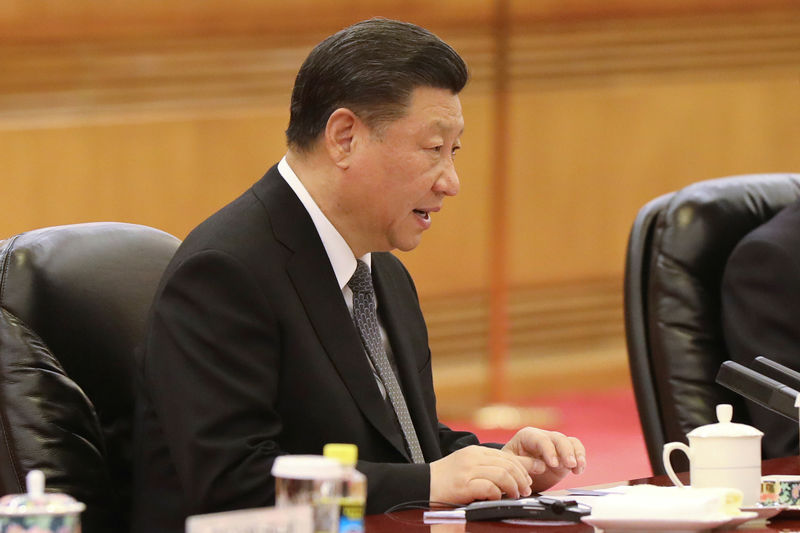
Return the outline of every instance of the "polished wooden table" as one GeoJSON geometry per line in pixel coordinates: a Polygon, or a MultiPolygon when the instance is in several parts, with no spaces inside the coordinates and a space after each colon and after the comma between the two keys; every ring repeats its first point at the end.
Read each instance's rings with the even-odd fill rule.
{"type": "MultiPolygon", "coordinates": [[[[366,517],[366,533],[389,533],[404,532],[421,533],[425,532],[436,533],[490,533],[499,532],[504,533],[533,531],[538,532],[577,533],[590,533],[594,531],[593,527],[583,524],[563,526],[526,526],[501,522],[455,522],[451,524],[424,524],[421,510],[410,510],[381,515],[370,515],[366,517]]],[[[794,512],[790,516],[784,517],[780,515],[770,520],[762,527],[745,526],[740,530],[749,533],[776,531],[800,531],[800,515],[794,512]]],[[[800,475],[800,457],[779,458],[762,462],[762,475],[779,474],[800,475]]],[[[626,483],[631,485],[648,483],[665,486],[672,485],[666,476],[652,477],[610,484],[615,485],[626,483]]],[[[688,484],[688,473],[678,474],[683,482],[688,484]]]]}

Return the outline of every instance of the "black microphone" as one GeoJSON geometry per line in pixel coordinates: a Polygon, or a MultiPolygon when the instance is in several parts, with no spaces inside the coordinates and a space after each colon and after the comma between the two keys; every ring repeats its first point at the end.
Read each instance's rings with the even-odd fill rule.
{"type": "Polygon", "coordinates": [[[800,390],[800,373],[768,358],[763,356],[759,356],[754,359],[759,371],[765,375],[790,387],[796,390],[800,390]]]}
{"type": "MultiPolygon", "coordinates": [[[[721,366],[716,377],[717,383],[764,407],[784,416],[796,422],[798,421],[798,408],[794,405],[799,392],[793,388],[733,361],[725,361],[721,366]]],[[[779,373],[783,371],[772,367],[771,372],[779,373]]]]}

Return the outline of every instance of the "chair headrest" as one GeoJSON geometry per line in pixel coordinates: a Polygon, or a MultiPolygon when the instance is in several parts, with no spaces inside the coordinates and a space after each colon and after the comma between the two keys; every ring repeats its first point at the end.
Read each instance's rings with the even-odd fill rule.
{"type": "Polygon", "coordinates": [[[4,241],[0,253],[0,305],[14,315],[41,338],[74,380],[81,385],[95,404],[105,409],[129,409],[133,390],[118,389],[130,381],[133,368],[132,352],[142,335],[150,303],[164,269],[179,244],[178,239],[164,232],[141,225],[111,222],[103,222],[51,227],[23,233],[4,241]],[[103,357],[103,375],[97,375],[96,360],[103,357]]]}
{"type": "Polygon", "coordinates": [[[788,174],[763,174],[714,179],[701,182],[685,187],[673,195],[659,222],[658,229],[658,252],[664,257],[668,257],[690,274],[705,282],[718,283],[728,257],[737,243],[753,229],[768,220],[787,205],[800,196],[800,176],[788,174]]]}

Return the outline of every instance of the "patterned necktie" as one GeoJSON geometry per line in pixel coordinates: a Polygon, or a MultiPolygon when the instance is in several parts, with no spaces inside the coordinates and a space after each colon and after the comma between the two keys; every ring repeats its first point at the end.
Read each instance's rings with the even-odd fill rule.
{"type": "Polygon", "coordinates": [[[383,346],[377,318],[373,284],[368,266],[362,260],[357,260],[357,269],[348,284],[353,292],[353,314],[355,323],[367,352],[386,390],[399,422],[414,463],[424,463],[424,457],[403,394],[383,346]]]}

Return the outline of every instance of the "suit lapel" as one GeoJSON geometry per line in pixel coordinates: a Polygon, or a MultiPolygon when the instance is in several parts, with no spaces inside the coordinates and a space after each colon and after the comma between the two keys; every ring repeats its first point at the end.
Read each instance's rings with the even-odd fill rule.
{"type": "Polygon", "coordinates": [[[374,427],[400,452],[407,457],[403,439],[378,388],[361,341],[346,305],[329,260],[312,220],[299,200],[274,167],[254,188],[268,211],[276,237],[293,252],[286,264],[287,272],[302,303],[308,317],[321,343],[360,410],[374,427]]]}

